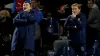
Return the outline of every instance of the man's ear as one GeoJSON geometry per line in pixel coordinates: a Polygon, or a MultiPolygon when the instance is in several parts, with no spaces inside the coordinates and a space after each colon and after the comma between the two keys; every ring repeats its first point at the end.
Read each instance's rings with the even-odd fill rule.
{"type": "Polygon", "coordinates": [[[81,9],[79,9],[79,12],[81,12],[81,9]]]}

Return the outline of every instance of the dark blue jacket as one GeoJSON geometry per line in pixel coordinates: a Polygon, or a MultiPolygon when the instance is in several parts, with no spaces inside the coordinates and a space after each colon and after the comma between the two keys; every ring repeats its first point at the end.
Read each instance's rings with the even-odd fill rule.
{"type": "Polygon", "coordinates": [[[16,27],[14,32],[13,35],[11,46],[11,51],[12,51],[14,50],[18,47],[16,46],[23,47],[23,49],[25,49],[29,50],[34,51],[34,22],[36,21],[36,17],[34,16],[32,12],[28,12],[30,13],[26,12],[23,11],[19,13],[13,20],[13,22],[15,26],[16,27]]]}
{"type": "Polygon", "coordinates": [[[68,16],[64,25],[64,27],[68,32],[69,30],[69,37],[67,37],[73,41],[70,42],[75,43],[86,43],[86,17],[83,13],[79,13],[75,18],[73,18],[70,16],[68,16]]]}
{"type": "Polygon", "coordinates": [[[34,16],[36,17],[35,26],[35,37],[34,38],[35,40],[40,38],[41,36],[41,29],[40,25],[42,21],[43,17],[43,15],[42,11],[41,11],[37,8],[33,9],[32,8],[32,12],[34,12],[34,16]]]}
{"type": "Polygon", "coordinates": [[[36,8],[31,11],[33,11],[35,16],[36,16],[36,23],[40,23],[40,22],[43,18],[43,13],[37,8],[36,8]]]}

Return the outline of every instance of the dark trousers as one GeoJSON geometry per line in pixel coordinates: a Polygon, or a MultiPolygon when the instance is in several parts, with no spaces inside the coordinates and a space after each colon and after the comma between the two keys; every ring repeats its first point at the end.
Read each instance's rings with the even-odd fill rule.
{"type": "Polygon", "coordinates": [[[73,49],[75,53],[75,55],[84,56],[86,56],[86,45],[84,44],[75,44],[71,43],[71,45],[70,45],[73,49]]]}
{"type": "Polygon", "coordinates": [[[87,26],[87,39],[86,37],[87,46],[86,44],[87,48],[91,48],[94,44],[95,40],[99,40],[100,42],[100,31],[98,29],[90,27],[91,26],[87,26]]]}
{"type": "Polygon", "coordinates": [[[35,56],[40,56],[40,55],[42,51],[41,48],[42,50],[41,45],[41,39],[36,39],[35,42],[35,56]]]}
{"type": "Polygon", "coordinates": [[[20,44],[16,46],[16,49],[11,52],[11,56],[34,56],[34,52],[30,50],[23,49],[23,45],[21,44],[20,44]]]}
{"type": "Polygon", "coordinates": [[[20,50],[19,52],[13,51],[11,55],[12,56],[34,56],[34,53],[30,51],[25,50],[21,52],[20,50]]]}
{"type": "Polygon", "coordinates": [[[94,44],[98,44],[94,42],[96,41],[95,40],[99,41],[99,46],[100,44],[100,30],[99,30],[95,28],[93,28],[89,26],[87,26],[87,35],[86,42],[87,46],[86,44],[87,48],[86,46],[87,50],[87,54],[89,55],[93,54],[94,50],[93,46],[97,46],[94,44]]]}

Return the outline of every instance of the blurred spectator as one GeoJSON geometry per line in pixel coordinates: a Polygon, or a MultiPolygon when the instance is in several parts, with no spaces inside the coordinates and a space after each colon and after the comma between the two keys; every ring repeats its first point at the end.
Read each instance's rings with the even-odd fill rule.
{"type": "Polygon", "coordinates": [[[52,13],[48,12],[47,15],[47,32],[51,34],[49,35],[58,35],[58,19],[52,17],[52,13]]]}
{"type": "Polygon", "coordinates": [[[99,7],[95,4],[94,0],[88,0],[88,7],[90,11],[89,12],[88,20],[87,23],[88,21],[88,26],[87,31],[88,29],[87,33],[88,37],[87,38],[87,44],[90,44],[86,46],[89,48],[92,48],[94,43],[95,43],[95,39],[96,40],[98,41],[98,39],[100,43],[100,12],[99,7]]]}
{"type": "MultiPolygon", "coordinates": [[[[99,33],[99,35],[97,35],[98,37],[95,38],[98,39],[100,38],[97,38],[100,37],[100,35],[99,37],[100,33],[100,11],[98,7],[93,1],[94,0],[88,0],[88,7],[90,10],[88,20],[88,25],[93,29],[94,29],[95,33],[94,31],[94,34],[98,34],[99,33]]],[[[92,30],[92,31],[93,31],[94,30],[92,30]]]]}
{"type": "Polygon", "coordinates": [[[39,55],[40,53],[40,49],[41,41],[40,43],[41,39],[41,33],[40,24],[43,18],[43,14],[42,11],[38,10],[41,9],[37,6],[41,6],[40,5],[38,0],[32,0],[31,3],[32,9],[32,13],[33,11],[35,16],[36,16],[35,29],[34,27],[35,31],[35,37],[34,35],[35,43],[35,51],[36,55],[39,55]],[[38,43],[38,44],[37,45],[37,43],[38,43]]]}
{"type": "Polygon", "coordinates": [[[5,10],[1,10],[0,13],[0,56],[3,56],[7,54],[10,54],[10,44],[11,38],[13,31],[13,24],[9,11],[5,10]]]}
{"type": "Polygon", "coordinates": [[[54,49],[53,48],[53,42],[58,39],[58,26],[59,22],[58,24],[58,19],[57,19],[53,17],[51,12],[48,12],[47,15],[47,19],[46,17],[44,23],[45,21],[44,25],[45,24],[44,28],[45,26],[45,30],[41,32],[43,32],[43,38],[42,36],[43,40],[42,38],[43,42],[43,46],[45,49],[45,51],[50,50],[54,49]]]}

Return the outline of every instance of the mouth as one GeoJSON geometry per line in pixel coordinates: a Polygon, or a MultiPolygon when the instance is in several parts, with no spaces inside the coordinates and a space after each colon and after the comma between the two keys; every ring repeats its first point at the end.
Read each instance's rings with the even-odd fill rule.
{"type": "Polygon", "coordinates": [[[23,8],[23,10],[26,10],[28,8],[23,8]]]}

